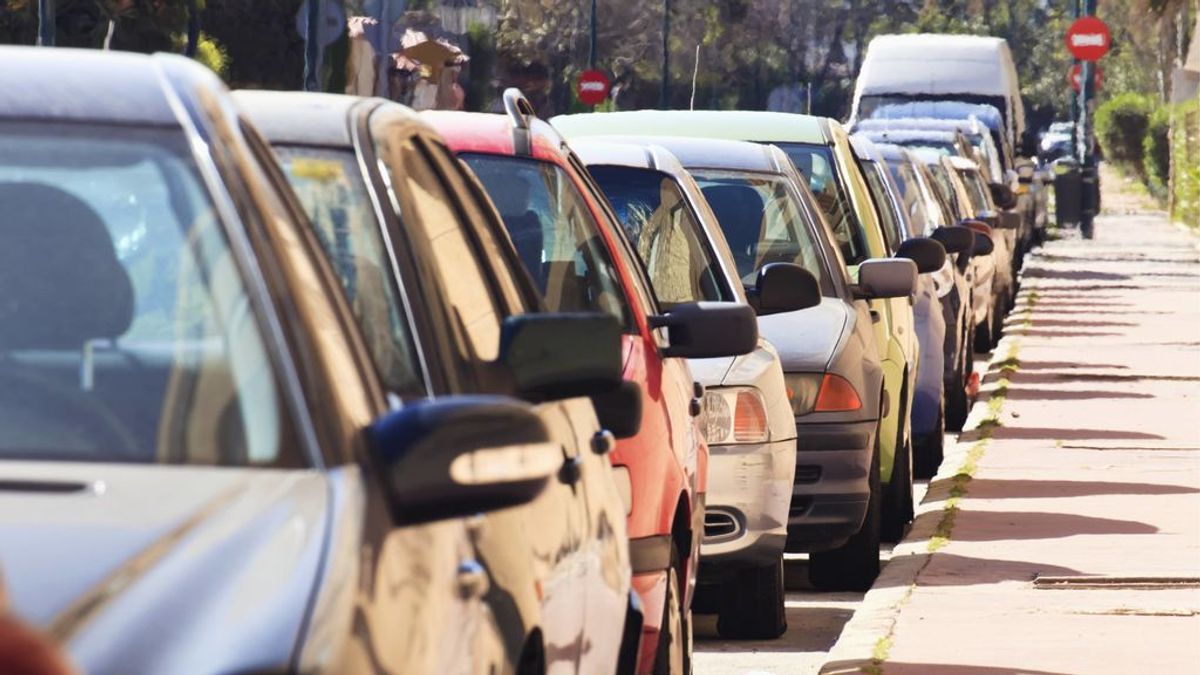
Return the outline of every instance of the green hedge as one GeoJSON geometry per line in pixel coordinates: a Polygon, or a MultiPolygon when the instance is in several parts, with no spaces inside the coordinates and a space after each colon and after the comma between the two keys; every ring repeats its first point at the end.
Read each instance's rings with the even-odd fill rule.
{"type": "Polygon", "coordinates": [[[1149,118],[1155,106],[1150,97],[1134,93],[1125,93],[1114,97],[1098,107],[1095,114],[1095,129],[1097,138],[1108,160],[1128,165],[1140,176],[1145,176],[1143,141],[1147,130],[1149,118]]]}
{"type": "Polygon", "coordinates": [[[1175,106],[1174,127],[1171,139],[1171,145],[1175,163],[1173,217],[1193,227],[1200,227],[1200,101],[1194,101],[1175,106]],[[1190,131],[1185,127],[1190,113],[1192,127],[1190,131]],[[1190,134],[1191,142],[1187,142],[1190,134]]]}
{"type": "Polygon", "coordinates": [[[1163,105],[1154,110],[1148,119],[1146,131],[1142,141],[1145,174],[1148,186],[1153,194],[1161,198],[1166,195],[1169,182],[1171,154],[1170,135],[1171,115],[1171,106],[1163,105]]]}

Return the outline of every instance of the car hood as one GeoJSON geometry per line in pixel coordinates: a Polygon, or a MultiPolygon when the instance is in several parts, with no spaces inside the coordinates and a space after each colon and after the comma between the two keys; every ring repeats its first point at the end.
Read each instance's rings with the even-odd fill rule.
{"type": "Polygon", "coordinates": [[[325,537],[327,498],[324,478],[318,472],[156,465],[0,462],[0,564],[12,610],[66,645],[71,657],[85,672],[221,672],[286,667],[302,630],[325,537]]]}
{"type": "Polygon", "coordinates": [[[835,298],[823,298],[819,305],[802,310],[759,317],[759,332],[775,346],[785,372],[815,372],[824,371],[832,360],[838,347],[844,340],[851,316],[851,310],[845,302],[835,298]]]}

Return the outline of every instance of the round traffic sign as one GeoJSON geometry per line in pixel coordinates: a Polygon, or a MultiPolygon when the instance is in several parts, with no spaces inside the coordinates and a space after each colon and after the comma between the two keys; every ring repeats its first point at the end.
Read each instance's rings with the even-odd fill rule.
{"type": "Polygon", "coordinates": [[[1065,42],[1068,49],[1075,58],[1084,61],[1093,61],[1097,60],[1106,54],[1111,44],[1111,35],[1107,26],[1103,21],[1094,16],[1085,16],[1077,19],[1072,23],[1065,35],[1065,42]]]}
{"type": "Polygon", "coordinates": [[[581,73],[577,85],[577,95],[580,101],[587,105],[595,106],[607,99],[611,84],[607,76],[601,70],[589,70],[581,73]]]}
{"type": "MultiPolygon", "coordinates": [[[[1070,68],[1069,75],[1069,81],[1072,88],[1076,93],[1080,92],[1082,84],[1082,69],[1081,64],[1075,64],[1070,68]]],[[[1097,65],[1093,65],[1093,89],[1098,90],[1102,87],[1103,81],[1103,69],[1097,65]]]]}

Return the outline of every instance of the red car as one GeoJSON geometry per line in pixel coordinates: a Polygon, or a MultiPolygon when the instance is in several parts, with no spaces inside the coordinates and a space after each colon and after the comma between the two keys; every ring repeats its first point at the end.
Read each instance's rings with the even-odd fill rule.
{"type": "Polygon", "coordinates": [[[694,382],[684,358],[727,356],[754,351],[758,331],[753,310],[744,304],[702,302],[661,307],[636,256],[600,190],[557,132],[534,115],[531,105],[514,89],[505,93],[506,115],[443,112],[426,113],[428,120],[481,181],[496,206],[528,273],[542,292],[548,312],[605,311],[619,318],[624,326],[623,347],[625,388],[613,395],[641,395],[644,413],[637,434],[619,442],[612,456],[615,481],[629,498],[627,523],[634,587],[643,603],[645,619],[638,668],[643,673],[687,673],[691,646],[691,604],[700,542],[703,535],[704,499],[708,451],[697,423],[702,392],[694,382]]]}

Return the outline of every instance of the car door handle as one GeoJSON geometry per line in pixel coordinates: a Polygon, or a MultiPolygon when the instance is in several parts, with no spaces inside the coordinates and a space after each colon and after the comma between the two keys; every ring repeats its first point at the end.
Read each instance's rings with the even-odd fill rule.
{"type": "Polygon", "coordinates": [[[457,571],[457,582],[460,594],[464,600],[481,597],[487,593],[489,586],[486,570],[477,560],[470,559],[460,562],[457,571]]]}
{"type": "Polygon", "coordinates": [[[570,457],[564,463],[559,473],[559,480],[563,483],[569,485],[574,485],[579,482],[582,476],[582,459],[578,457],[570,457]]]}

